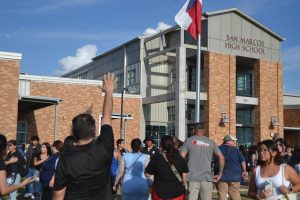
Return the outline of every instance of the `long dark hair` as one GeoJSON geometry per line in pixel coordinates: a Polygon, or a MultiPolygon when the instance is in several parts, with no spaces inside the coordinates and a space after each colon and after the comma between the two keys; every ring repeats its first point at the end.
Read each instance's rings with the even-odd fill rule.
{"type": "Polygon", "coordinates": [[[267,147],[269,154],[271,158],[269,162],[270,163],[267,163],[261,160],[259,155],[258,158],[257,164],[260,165],[270,164],[271,163],[273,158],[272,159],[271,151],[276,152],[276,156],[274,158],[274,163],[277,165],[279,165],[283,163],[283,159],[281,158],[277,143],[272,140],[265,140],[261,142],[258,145],[258,150],[260,149],[262,145],[265,145],[267,147]]]}
{"type": "Polygon", "coordinates": [[[43,146],[44,144],[47,150],[47,155],[50,156],[52,155],[51,147],[49,143],[47,142],[43,142],[45,143],[42,143],[43,146]]]}
{"type": "Polygon", "coordinates": [[[170,164],[173,164],[173,155],[175,150],[174,147],[174,141],[172,136],[168,135],[164,135],[161,140],[161,144],[160,144],[162,149],[166,154],[167,159],[170,164]]]}
{"type": "Polygon", "coordinates": [[[6,155],[7,144],[7,140],[5,136],[1,134],[0,135],[0,159],[2,159],[2,157],[6,155]]]}

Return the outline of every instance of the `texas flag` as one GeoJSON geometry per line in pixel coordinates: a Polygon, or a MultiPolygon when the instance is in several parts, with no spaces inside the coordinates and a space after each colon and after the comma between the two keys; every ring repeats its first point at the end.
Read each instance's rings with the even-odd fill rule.
{"type": "Polygon", "coordinates": [[[178,25],[185,30],[191,34],[194,38],[196,41],[198,38],[198,34],[201,34],[201,29],[202,9],[202,0],[187,0],[187,1],[175,17],[175,20],[178,25]]]}

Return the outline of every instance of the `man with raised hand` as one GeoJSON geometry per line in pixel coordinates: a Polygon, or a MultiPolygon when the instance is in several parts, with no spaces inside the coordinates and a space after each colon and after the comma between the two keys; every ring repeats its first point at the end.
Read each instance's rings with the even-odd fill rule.
{"type": "Polygon", "coordinates": [[[99,137],[95,139],[96,133],[96,127],[94,118],[89,114],[86,113],[77,115],[72,121],[72,133],[77,141],[77,145],[69,152],[61,156],[59,160],[55,175],[54,192],[53,199],[58,200],[69,199],[92,200],[96,199],[111,200],[110,166],[114,148],[114,138],[111,123],[111,118],[113,106],[113,93],[116,80],[113,74],[108,73],[107,75],[104,75],[103,85],[102,89],[104,90],[105,94],[103,106],[103,114],[101,132],[99,137]]]}

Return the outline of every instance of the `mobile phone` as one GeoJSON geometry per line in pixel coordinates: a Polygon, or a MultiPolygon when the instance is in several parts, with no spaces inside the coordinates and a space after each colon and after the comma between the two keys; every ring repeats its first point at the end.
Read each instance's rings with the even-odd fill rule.
{"type": "Polygon", "coordinates": [[[30,177],[30,179],[32,179],[34,181],[39,181],[39,177],[34,175],[35,176],[30,177]]]}
{"type": "Polygon", "coordinates": [[[265,191],[272,191],[273,186],[271,180],[270,182],[269,180],[265,182],[265,188],[264,186],[265,191]]]}

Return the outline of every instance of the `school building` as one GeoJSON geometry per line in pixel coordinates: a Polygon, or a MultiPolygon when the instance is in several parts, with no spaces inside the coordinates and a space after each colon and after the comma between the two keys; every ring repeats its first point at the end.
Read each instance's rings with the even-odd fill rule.
{"type": "MultiPolygon", "coordinates": [[[[0,80],[6,84],[0,86],[0,102],[4,112],[0,111],[0,132],[4,132],[12,137],[16,135],[22,138],[22,124],[26,124],[26,138],[37,133],[43,138],[50,140],[57,138],[61,139],[70,132],[70,124],[72,117],[81,112],[91,111],[97,122],[101,123],[101,104],[103,97],[98,87],[104,74],[112,71],[118,78],[116,89],[116,100],[114,106],[114,130],[118,138],[120,130],[120,116],[124,117],[121,134],[128,144],[133,137],[153,136],[158,144],[161,137],[166,134],[176,135],[182,140],[191,135],[195,118],[196,82],[196,64],[197,50],[196,41],[187,33],[177,26],[171,28],[151,36],[139,36],[95,57],[92,62],[64,75],[59,78],[24,75],[19,73],[20,54],[16,54],[14,59],[7,61],[7,57],[0,56],[0,80]],[[39,101],[45,101],[44,108],[40,105],[39,101]],[[122,94],[124,94],[124,101],[122,105],[122,94]],[[10,78],[5,73],[12,73],[10,78]]],[[[232,134],[238,138],[238,144],[249,145],[278,134],[286,138],[291,145],[300,145],[300,96],[289,94],[283,95],[281,52],[281,44],[285,39],[280,35],[237,8],[223,10],[204,13],[202,23],[201,58],[201,105],[200,109],[201,117],[200,121],[204,123],[206,133],[220,145],[225,134],[232,134]]]]}
{"type": "MultiPolygon", "coordinates": [[[[8,139],[15,139],[22,144],[29,143],[31,136],[38,135],[41,142],[52,142],[57,139],[62,140],[67,136],[71,134],[71,125],[73,117],[81,113],[91,113],[96,120],[97,134],[100,134],[99,127],[101,123],[103,99],[105,94],[99,89],[103,81],[95,80],[88,80],[53,77],[20,74],[20,63],[23,56],[18,53],[0,52],[0,133],[5,134],[8,139]]],[[[123,100],[126,108],[123,113],[124,127],[123,129],[127,142],[134,138],[139,137],[140,129],[140,111],[142,106],[140,95],[135,95],[125,94],[123,100]]],[[[115,135],[115,139],[119,139],[120,111],[121,94],[114,94],[114,103],[112,119],[113,123],[113,128],[115,135]]]]}
{"type": "MultiPolygon", "coordinates": [[[[235,134],[239,140],[239,144],[249,145],[256,142],[270,137],[276,133],[284,136],[284,116],[281,49],[281,44],[285,38],[237,8],[203,13],[202,27],[201,56],[201,121],[205,123],[206,133],[220,144],[225,134],[235,134]]],[[[171,28],[151,36],[140,36],[95,57],[92,62],[76,70],[64,75],[64,77],[100,80],[105,72],[111,71],[118,76],[117,92],[141,94],[143,109],[140,114],[142,119],[141,137],[151,135],[158,139],[165,134],[173,134],[183,140],[192,134],[195,113],[196,85],[196,41],[187,33],[177,26],[171,28]]]]}

